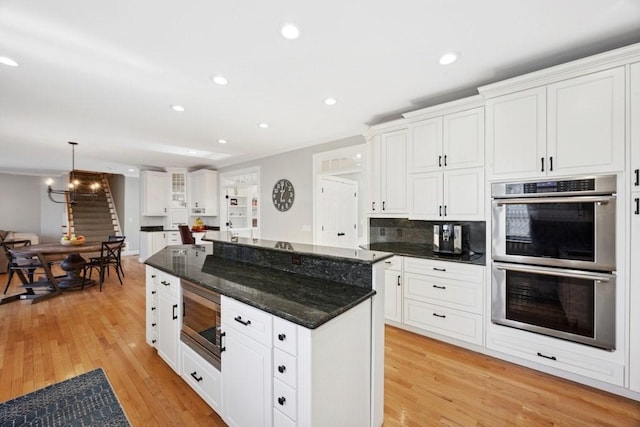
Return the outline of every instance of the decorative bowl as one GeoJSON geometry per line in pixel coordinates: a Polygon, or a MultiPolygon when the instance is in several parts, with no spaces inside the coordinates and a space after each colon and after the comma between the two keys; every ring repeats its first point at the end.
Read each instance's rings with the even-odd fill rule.
{"type": "Polygon", "coordinates": [[[61,239],[60,242],[61,245],[66,246],[79,246],[84,244],[85,242],[85,240],[69,240],[61,239]]]}

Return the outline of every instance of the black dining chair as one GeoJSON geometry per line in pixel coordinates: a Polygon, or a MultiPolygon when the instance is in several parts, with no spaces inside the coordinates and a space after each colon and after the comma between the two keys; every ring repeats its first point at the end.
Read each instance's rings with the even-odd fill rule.
{"type": "MultiPolygon", "coordinates": [[[[124,241],[126,240],[126,236],[120,235],[109,235],[108,237],[108,241],[122,241],[123,243],[123,248],[124,246],[124,241]]],[[[121,254],[121,250],[119,253],[118,265],[118,269],[119,269],[122,276],[123,277],[125,276],[122,265],[120,256],[121,254]]]]}
{"type": "Polygon", "coordinates": [[[121,275],[120,274],[120,266],[119,262],[124,241],[125,240],[116,240],[112,241],[105,241],[101,243],[100,257],[93,257],[84,265],[83,272],[83,278],[82,289],[86,285],[87,279],[91,280],[93,270],[97,268],[99,275],[99,280],[100,290],[101,292],[105,276],[105,272],[108,272],[109,267],[111,267],[116,271],[120,284],[123,284],[121,275]]]}
{"type": "Polygon", "coordinates": [[[4,242],[0,244],[5,252],[8,262],[8,279],[3,293],[6,294],[8,290],[14,275],[18,275],[23,285],[34,283],[34,276],[37,269],[42,268],[42,265],[38,258],[34,257],[20,257],[14,256],[10,250],[17,247],[31,246],[31,241],[29,239],[4,242]]]}

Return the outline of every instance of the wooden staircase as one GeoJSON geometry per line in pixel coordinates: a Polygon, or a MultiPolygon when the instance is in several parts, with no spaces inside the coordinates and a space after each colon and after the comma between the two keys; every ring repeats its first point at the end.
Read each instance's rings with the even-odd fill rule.
{"type": "Polygon", "coordinates": [[[101,187],[91,196],[86,195],[77,197],[76,203],[68,205],[68,231],[76,236],[83,235],[87,241],[106,241],[110,235],[120,235],[121,231],[108,180],[108,174],[82,171],[74,171],[75,178],[81,183],[77,189],[79,193],[91,193],[90,185],[97,182],[101,187]]]}

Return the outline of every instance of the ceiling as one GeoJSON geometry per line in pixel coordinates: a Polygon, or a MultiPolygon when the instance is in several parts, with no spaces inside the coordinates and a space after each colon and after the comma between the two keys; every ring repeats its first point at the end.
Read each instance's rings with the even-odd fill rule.
{"type": "Polygon", "coordinates": [[[14,59],[20,66],[12,67],[0,64],[0,171],[12,173],[58,174],[71,168],[71,148],[66,141],[77,141],[75,167],[135,175],[141,167],[219,167],[361,134],[368,126],[399,117],[400,113],[475,94],[478,86],[640,41],[640,0],[398,0],[326,0],[313,2],[296,0],[191,0],[184,2],[161,0],[116,0],[97,2],[82,0],[3,0],[0,4],[0,55],[14,59]],[[295,23],[301,31],[298,40],[285,40],[279,33],[283,23],[295,23]],[[450,50],[461,54],[457,62],[446,66],[438,64],[439,57],[450,50]],[[229,83],[223,86],[211,82],[214,75],[224,75],[229,83]],[[337,99],[335,106],[322,103],[328,96],[337,99]],[[185,112],[172,111],[171,105],[183,105],[185,112]],[[262,121],[270,124],[267,130],[257,127],[262,121]]]}

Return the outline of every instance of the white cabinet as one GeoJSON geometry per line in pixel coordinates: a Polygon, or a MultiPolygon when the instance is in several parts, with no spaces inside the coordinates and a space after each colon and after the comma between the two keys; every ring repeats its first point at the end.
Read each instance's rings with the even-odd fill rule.
{"type": "Polygon", "coordinates": [[[408,211],[407,200],[407,153],[408,131],[405,127],[377,131],[373,136],[371,143],[372,164],[371,177],[371,198],[369,207],[372,214],[402,214],[406,215],[408,211]]]}
{"type": "Polygon", "coordinates": [[[218,370],[198,354],[191,349],[188,345],[181,343],[182,378],[217,412],[221,412],[222,408],[222,380],[220,371],[218,370]]]}
{"type": "Polygon", "coordinates": [[[410,209],[409,218],[419,220],[484,220],[484,167],[477,168],[459,169],[441,172],[414,173],[409,175],[409,189],[410,209]]]}
{"type": "Polygon", "coordinates": [[[150,266],[146,266],[146,298],[145,311],[146,333],[146,340],[147,344],[153,347],[157,347],[158,329],[158,291],[157,287],[158,281],[158,275],[156,270],[150,266]]]}
{"type": "Polygon", "coordinates": [[[169,185],[168,189],[169,195],[169,208],[187,208],[187,171],[183,169],[168,169],[169,181],[169,185]]]}
{"type": "Polygon", "coordinates": [[[484,281],[484,267],[466,264],[405,257],[404,266],[403,323],[407,325],[474,344],[483,345],[484,281]]]}
{"type": "Polygon", "coordinates": [[[140,251],[139,258],[140,262],[144,262],[151,256],[167,246],[167,244],[180,244],[181,242],[178,232],[152,231],[154,232],[140,232],[140,251]]]}
{"type": "Polygon", "coordinates": [[[222,328],[225,334],[224,341],[225,350],[221,355],[223,387],[223,418],[229,425],[242,427],[259,426],[272,426],[272,366],[271,345],[272,316],[222,295],[221,300],[222,328]]]}
{"type": "Polygon", "coordinates": [[[166,172],[148,171],[141,171],[140,175],[141,189],[141,215],[146,216],[167,216],[167,200],[168,198],[167,189],[169,185],[169,177],[166,172]]]}
{"type": "Polygon", "coordinates": [[[630,66],[630,103],[631,161],[629,170],[631,193],[631,221],[630,256],[626,258],[630,261],[630,272],[629,283],[630,299],[628,308],[630,315],[630,355],[629,359],[630,389],[640,393],[640,265],[638,261],[640,257],[640,63],[635,63],[630,66]]]}
{"type": "Polygon", "coordinates": [[[180,279],[176,277],[160,271],[156,271],[158,301],[157,328],[157,338],[156,347],[159,355],[176,373],[180,374],[179,357],[179,336],[181,325],[180,279]]]}
{"type": "Polygon", "coordinates": [[[528,178],[583,173],[617,172],[624,169],[625,105],[625,75],[623,66],[564,80],[543,86],[493,98],[487,100],[487,114],[488,172],[491,179],[516,178],[528,178]]]}
{"type": "Polygon", "coordinates": [[[188,187],[189,191],[189,202],[190,212],[192,215],[213,216],[217,216],[219,212],[218,199],[218,172],[211,170],[200,170],[189,173],[189,183],[188,187]]]}
{"type": "Polygon", "coordinates": [[[615,360],[615,353],[553,338],[512,328],[491,324],[487,333],[487,347],[491,349],[542,365],[558,369],[620,386],[624,386],[624,364],[615,360]]]}
{"type": "Polygon", "coordinates": [[[385,319],[389,321],[398,322],[402,322],[402,288],[403,284],[402,269],[402,257],[398,256],[395,256],[389,260],[385,261],[386,270],[385,271],[385,319]]]}
{"type": "Polygon", "coordinates": [[[418,121],[411,123],[408,156],[408,192],[409,218],[423,220],[484,220],[484,107],[477,107],[453,113],[418,121]]]}

